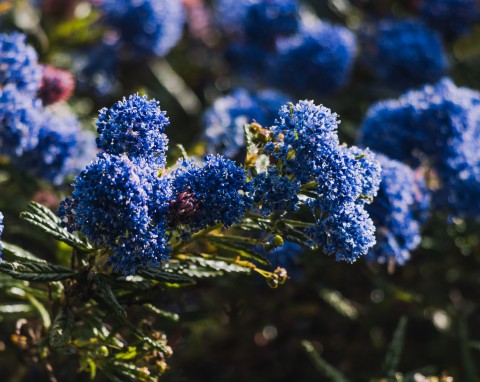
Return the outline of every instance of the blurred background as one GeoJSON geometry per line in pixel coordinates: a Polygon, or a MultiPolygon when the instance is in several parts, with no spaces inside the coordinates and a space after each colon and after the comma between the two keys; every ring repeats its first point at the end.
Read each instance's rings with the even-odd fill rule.
{"type": "MultiPolygon", "coordinates": [[[[271,14],[268,10],[246,15],[241,0],[125,1],[103,0],[0,0],[0,33],[22,32],[38,54],[39,63],[70,72],[74,80],[69,100],[63,102],[79,118],[82,130],[94,132],[97,111],[137,91],[157,99],[169,117],[170,164],[182,154],[174,146],[181,143],[192,156],[219,151],[241,162],[243,140],[234,138],[238,127],[254,118],[267,126],[275,120],[270,111],[257,115],[262,91],[272,91],[283,100],[312,99],[338,113],[342,122],[338,131],[343,141],[354,145],[367,110],[375,101],[398,97],[406,91],[449,75],[457,85],[480,90],[480,28],[476,1],[368,0],[283,1],[271,14]],[[443,14],[445,4],[452,6],[443,14]]],[[[403,267],[359,261],[348,265],[325,255],[287,245],[270,255],[272,263],[286,267],[290,277],[286,284],[273,290],[262,279],[241,276],[203,280],[196,286],[165,292],[158,303],[181,315],[180,323],[165,322],[165,329],[174,352],[163,381],[424,381],[427,376],[436,376],[440,381],[480,381],[480,316],[478,290],[480,286],[480,227],[474,220],[450,219],[434,211],[422,230],[422,241],[403,267]]],[[[0,168],[0,209],[9,221],[4,238],[42,254],[47,258],[62,257],[62,246],[52,253],[52,242],[28,232],[16,216],[32,198],[55,208],[68,191],[74,173],[55,183],[2,162],[0,168]]],[[[0,381],[49,381],[49,374],[38,361],[38,357],[24,351],[12,338],[16,322],[0,315],[0,381]]],[[[56,356],[52,361],[58,381],[89,381],[89,374],[75,372],[79,367],[74,354],[56,356]]],[[[1,297],[1,309],[7,309],[9,296],[1,297]]],[[[106,380],[99,372],[98,381],[106,380]]]]}

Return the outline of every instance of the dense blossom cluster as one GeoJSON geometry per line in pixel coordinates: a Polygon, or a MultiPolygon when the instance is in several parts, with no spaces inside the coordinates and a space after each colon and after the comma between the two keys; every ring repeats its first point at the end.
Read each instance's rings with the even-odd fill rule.
{"type": "Polygon", "coordinates": [[[38,58],[37,54],[33,48],[26,44],[26,39],[24,35],[19,33],[13,33],[9,34],[2,34],[0,37],[0,86],[4,86],[12,84],[20,91],[33,95],[38,91],[42,77],[42,68],[38,63],[38,58]]]}
{"type": "Polygon", "coordinates": [[[298,209],[300,201],[298,195],[300,192],[300,186],[301,182],[288,176],[282,175],[277,167],[270,166],[267,171],[260,173],[253,180],[253,201],[259,206],[261,206],[261,214],[267,216],[274,212],[287,211],[294,211],[298,209]]]}
{"type": "MultiPolygon", "coordinates": [[[[327,108],[315,105],[310,101],[301,101],[295,105],[289,103],[280,109],[278,121],[270,129],[274,140],[266,144],[265,149],[281,166],[282,175],[295,183],[289,187],[283,187],[285,201],[277,200],[273,206],[270,201],[262,200],[269,210],[296,202],[291,192],[294,187],[310,186],[315,195],[306,202],[310,207],[316,220],[316,225],[305,232],[312,238],[312,244],[321,246],[327,253],[336,255],[337,259],[351,262],[364,255],[374,243],[374,227],[364,208],[376,194],[380,180],[380,169],[371,152],[340,145],[337,133],[338,123],[337,115],[333,113],[327,108]]],[[[270,176],[278,177],[277,172],[269,170],[268,174],[261,174],[258,180],[263,180],[254,193],[269,195],[271,188],[270,176]]]]}
{"type": "Polygon", "coordinates": [[[250,42],[255,41],[262,44],[271,44],[277,37],[291,34],[296,32],[299,24],[298,6],[295,0],[217,0],[216,7],[219,14],[219,20],[223,27],[228,33],[241,35],[240,37],[250,42]]]}
{"type": "Polygon", "coordinates": [[[139,266],[151,265],[158,266],[168,255],[167,238],[165,234],[165,221],[152,221],[153,216],[165,216],[169,198],[168,187],[162,187],[162,192],[156,195],[155,203],[151,203],[152,183],[161,181],[153,177],[155,172],[145,164],[132,161],[125,155],[111,155],[103,153],[98,155],[96,161],[83,170],[76,179],[72,197],[63,202],[60,215],[70,222],[69,228],[82,232],[89,240],[99,246],[105,246],[112,249],[110,260],[117,270],[127,274],[133,274],[139,266]],[[164,214],[158,213],[155,209],[161,210],[164,214]]]}
{"type": "Polygon", "coordinates": [[[435,81],[445,74],[449,65],[440,36],[421,22],[413,20],[404,20],[398,21],[384,20],[374,24],[368,24],[363,30],[361,39],[363,48],[362,61],[370,70],[372,74],[381,80],[388,81],[392,84],[403,87],[421,84],[425,82],[435,81]]]}
{"type": "Polygon", "coordinates": [[[117,30],[121,37],[121,41],[139,57],[146,55],[164,56],[175,45],[182,35],[185,16],[183,10],[181,0],[95,0],[104,16],[107,23],[117,30]]]}
{"type": "Polygon", "coordinates": [[[371,219],[361,203],[348,202],[332,210],[325,219],[318,221],[316,225],[306,230],[308,235],[310,235],[314,243],[322,248],[324,252],[330,255],[334,255],[338,261],[354,262],[359,258],[365,255],[368,251],[375,243],[375,227],[371,219]]]}
{"type": "Polygon", "coordinates": [[[0,34],[0,91],[0,154],[10,159],[12,166],[23,170],[33,175],[58,185],[63,182],[64,177],[78,172],[92,158],[93,138],[83,132],[75,116],[67,112],[59,113],[54,107],[43,107],[42,100],[47,104],[65,100],[73,89],[54,83],[59,72],[65,77],[69,74],[54,68],[41,66],[37,61],[37,56],[33,48],[25,45],[25,35],[15,34],[0,34]]]}
{"type": "Polygon", "coordinates": [[[207,145],[207,150],[212,153],[219,153],[231,158],[235,158],[245,145],[244,138],[244,124],[255,121],[263,125],[270,125],[274,123],[278,110],[287,100],[286,96],[275,91],[267,90],[261,91],[257,93],[250,92],[242,88],[238,88],[228,95],[217,99],[210,108],[206,111],[203,119],[204,131],[204,135],[207,145]]]}
{"type": "Polygon", "coordinates": [[[219,225],[227,228],[240,221],[250,210],[259,211],[266,217],[275,212],[296,211],[301,204],[301,186],[309,184],[314,193],[306,203],[314,214],[316,225],[304,233],[311,236],[311,246],[321,245],[327,253],[336,255],[339,260],[353,261],[361,255],[365,255],[374,242],[373,225],[363,207],[376,193],[379,180],[379,167],[369,151],[340,145],[337,135],[337,117],[330,110],[307,101],[282,106],[277,121],[271,129],[265,129],[265,139],[274,139],[269,144],[261,143],[276,164],[248,179],[245,169],[221,155],[207,155],[199,165],[192,159],[182,158],[172,172],[164,170],[167,140],[163,132],[169,121],[156,102],[135,94],[109,108],[101,110],[97,124],[99,135],[97,142],[100,151],[95,162],[86,168],[76,179],[72,196],[62,203],[60,214],[69,229],[81,232],[95,244],[109,248],[109,262],[116,270],[126,274],[134,274],[139,267],[160,265],[169,255],[169,237],[178,234],[181,240],[205,228],[219,225]]]}
{"type": "Polygon", "coordinates": [[[480,210],[475,202],[480,194],[480,155],[478,150],[480,135],[479,113],[480,93],[467,88],[456,87],[450,79],[444,79],[434,85],[427,85],[417,91],[409,91],[398,99],[379,102],[371,107],[363,123],[361,143],[394,159],[402,161],[416,167],[423,163],[431,167],[439,183],[439,188],[434,192],[433,201],[436,207],[445,209],[454,216],[467,217],[480,217],[480,210]]]}
{"type": "Polygon", "coordinates": [[[195,209],[192,214],[178,214],[178,208],[174,218],[180,219],[180,223],[188,228],[188,232],[194,232],[221,222],[226,228],[239,221],[245,214],[251,203],[249,195],[249,188],[246,182],[246,176],[243,168],[236,166],[234,162],[221,156],[206,155],[200,167],[191,160],[181,160],[180,165],[172,174],[172,185],[173,195],[179,195],[185,192],[190,193],[194,199],[195,209]]]}
{"type": "Polygon", "coordinates": [[[369,252],[366,258],[383,263],[393,260],[396,264],[403,265],[410,259],[410,254],[420,243],[421,237],[420,232],[421,226],[426,216],[429,206],[430,197],[427,191],[425,182],[421,174],[413,170],[403,163],[388,158],[383,155],[377,155],[382,167],[382,179],[378,195],[373,202],[367,209],[376,227],[376,239],[377,243],[369,252]]]}
{"type": "Polygon", "coordinates": [[[421,14],[428,24],[442,33],[447,39],[451,39],[469,32],[475,22],[479,21],[479,5],[477,0],[422,0],[420,4],[421,14]]]}
{"type": "Polygon", "coordinates": [[[240,1],[222,0],[217,3],[218,19],[231,40],[225,55],[238,73],[262,83],[282,88],[286,91],[304,95],[305,91],[326,94],[334,92],[347,84],[354,63],[357,50],[355,34],[347,28],[316,19],[314,15],[309,15],[310,19],[307,23],[301,19],[296,0],[244,0],[240,1]]]}
{"type": "Polygon", "coordinates": [[[225,157],[206,155],[201,166],[197,166],[192,160],[182,160],[177,169],[170,174],[160,176],[158,171],[165,167],[165,152],[168,141],[163,131],[170,122],[155,100],[149,101],[146,97],[135,94],[118,102],[110,108],[101,110],[97,124],[99,135],[97,142],[100,151],[95,162],[86,168],[76,179],[72,196],[64,201],[60,210],[60,215],[69,229],[81,232],[97,245],[109,247],[111,251],[109,261],[117,271],[127,274],[134,274],[139,267],[157,266],[165,261],[169,252],[169,231],[176,228],[186,235],[212,225],[220,223],[227,227],[235,223],[245,214],[251,203],[244,170],[225,157]]]}
{"type": "Polygon", "coordinates": [[[168,139],[164,133],[164,129],[169,125],[169,120],[166,116],[165,112],[160,110],[158,101],[149,101],[147,97],[134,94],[127,99],[124,96],[123,100],[116,103],[110,108],[103,108],[100,112],[96,125],[99,136],[97,139],[97,145],[99,149],[109,154],[117,155],[124,154],[131,158],[141,158],[145,160],[149,160],[154,167],[162,169],[165,165],[165,154],[168,143],[168,139]]]}
{"type": "Polygon", "coordinates": [[[310,91],[325,94],[331,93],[345,86],[349,79],[356,55],[356,37],[351,31],[344,27],[323,21],[317,21],[313,25],[301,27],[299,33],[289,38],[277,40],[277,55],[272,58],[272,71],[270,79],[271,83],[288,90],[300,93],[310,91]]]}
{"type": "Polygon", "coordinates": [[[19,157],[26,151],[34,149],[38,142],[38,136],[39,126],[41,119],[41,102],[24,95],[13,85],[7,85],[0,88],[0,154],[13,158],[19,157]]]}

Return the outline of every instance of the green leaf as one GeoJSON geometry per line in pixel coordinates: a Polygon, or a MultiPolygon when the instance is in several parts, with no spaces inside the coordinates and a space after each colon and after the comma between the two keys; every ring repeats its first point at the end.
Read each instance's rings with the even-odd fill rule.
{"type": "Polygon", "coordinates": [[[127,315],[125,309],[120,304],[106,278],[100,275],[96,275],[94,278],[96,284],[98,288],[98,292],[96,296],[103,304],[120,324],[131,330],[133,334],[143,342],[157,349],[166,354],[170,354],[170,350],[158,341],[153,340],[144,334],[141,330],[136,327],[127,319],[127,315]]]}
{"type": "Polygon", "coordinates": [[[387,352],[381,371],[382,377],[394,378],[397,371],[403,349],[408,319],[404,315],[400,319],[387,352]]]}
{"type": "Polygon", "coordinates": [[[37,257],[31,253],[15,245],[0,241],[4,258],[11,257],[15,260],[24,261],[30,261],[42,263],[46,263],[46,261],[42,259],[37,257]]]}
{"type": "Polygon", "coordinates": [[[0,263],[0,272],[7,274],[18,280],[35,281],[39,282],[46,281],[59,281],[75,277],[77,273],[67,268],[60,266],[46,263],[28,262],[5,262],[0,263]]]}
{"type": "Polygon", "coordinates": [[[163,283],[178,284],[186,284],[191,285],[195,283],[195,282],[192,278],[182,275],[177,274],[163,270],[149,267],[141,269],[137,272],[138,275],[150,280],[158,281],[163,283]]]}
{"type": "Polygon", "coordinates": [[[308,356],[314,365],[316,369],[320,372],[332,382],[348,382],[348,379],[338,370],[323,359],[315,349],[313,345],[310,341],[302,340],[302,345],[308,356]]]}
{"type": "Polygon", "coordinates": [[[180,318],[178,314],[170,312],[160,309],[153,305],[148,303],[142,305],[144,306],[144,307],[154,313],[163,318],[165,318],[169,320],[174,322],[178,322],[180,318]]]}
{"type": "Polygon", "coordinates": [[[27,207],[29,211],[23,212],[20,215],[21,218],[43,232],[54,238],[82,251],[87,251],[92,250],[92,246],[87,242],[79,238],[61,226],[61,220],[50,210],[46,207],[36,202],[31,202],[27,207]]]}
{"type": "Polygon", "coordinates": [[[68,310],[61,310],[58,314],[54,320],[53,324],[49,332],[49,341],[50,347],[54,350],[60,350],[66,347],[69,343],[71,339],[71,331],[74,324],[73,315],[71,311],[67,309],[68,310]]]}
{"type": "Polygon", "coordinates": [[[339,313],[344,316],[352,320],[358,319],[359,314],[358,309],[354,306],[350,300],[346,298],[338,291],[325,288],[319,289],[319,293],[322,299],[331,306],[339,313]]]}
{"type": "Polygon", "coordinates": [[[8,314],[24,314],[32,312],[32,306],[28,304],[21,303],[18,303],[14,304],[0,304],[0,313],[1,315],[8,314]]]}
{"type": "Polygon", "coordinates": [[[214,271],[217,271],[221,276],[225,273],[251,273],[251,268],[244,267],[224,261],[215,259],[207,259],[199,257],[189,258],[189,262],[195,266],[189,266],[193,270],[197,269],[200,267],[214,271]]]}

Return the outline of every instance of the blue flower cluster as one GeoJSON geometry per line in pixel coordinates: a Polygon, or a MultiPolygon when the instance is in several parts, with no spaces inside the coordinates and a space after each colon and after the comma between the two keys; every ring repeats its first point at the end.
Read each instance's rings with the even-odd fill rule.
{"type": "Polygon", "coordinates": [[[163,132],[169,121],[165,114],[159,107],[159,102],[134,94],[127,99],[125,98],[109,108],[105,108],[100,111],[97,123],[98,133],[97,144],[99,152],[95,161],[79,174],[75,181],[72,196],[63,201],[59,213],[68,229],[81,232],[96,245],[106,247],[111,250],[109,261],[117,271],[127,274],[134,274],[139,267],[157,266],[164,262],[169,253],[167,226],[172,192],[168,177],[158,177],[158,171],[164,168],[168,140],[163,132]]]}
{"type": "Polygon", "coordinates": [[[41,121],[42,110],[41,101],[33,99],[20,92],[15,86],[10,84],[0,88],[0,154],[13,158],[17,158],[27,151],[34,149],[38,143],[38,137],[39,125],[41,121]]]}
{"type": "Polygon", "coordinates": [[[103,153],[98,155],[96,161],[83,170],[76,179],[71,199],[63,201],[59,215],[71,223],[70,228],[80,231],[90,240],[97,245],[111,248],[112,254],[109,260],[116,270],[128,274],[134,274],[139,267],[148,265],[157,266],[165,260],[169,252],[165,230],[166,221],[152,221],[152,215],[166,215],[169,196],[168,191],[170,187],[162,187],[162,192],[156,195],[155,203],[150,202],[153,184],[162,180],[153,178],[154,171],[143,163],[133,161],[125,155],[111,155],[103,153]]]}
{"type": "Polygon", "coordinates": [[[81,153],[88,154],[94,144],[93,139],[87,139],[75,117],[67,112],[62,114],[57,113],[55,107],[44,107],[41,100],[37,97],[40,93],[43,68],[37,61],[37,55],[31,47],[25,45],[25,35],[15,34],[0,34],[0,154],[10,158],[12,166],[25,171],[36,177],[44,179],[57,185],[61,184],[64,178],[78,171],[78,166],[83,167],[93,156],[89,158],[81,153]]]}
{"type": "Polygon", "coordinates": [[[97,2],[102,13],[107,23],[117,30],[120,35],[121,41],[130,49],[132,49],[137,59],[147,55],[165,56],[169,51],[178,41],[182,35],[185,18],[181,2],[181,0],[99,0],[97,2]]]}
{"type": "Polygon", "coordinates": [[[356,39],[354,33],[344,27],[334,25],[317,19],[311,15],[308,23],[304,23],[299,15],[297,0],[219,0],[217,5],[219,22],[231,40],[227,50],[226,55],[232,66],[240,73],[270,86],[280,87],[301,94],[305,92],[331,93],[345,86],[350,76],[356,56],[356,39]]]}
{"type": "Polygon", "coordinates": [[[0,86],[5,86],[12,83],[19,91],[27,93],[32,96],[36,93],[39,87],[42,76],[42,68],[38,63],[38,56],[34,49],[25,42],[26,38],[25,35],[18,33],[13,33],[9,34],[2,34],[0,37],[0,86]]]}
{"type": "Polygon", "coordinates": [[[338,208],[332,210],[328,216],[317,222],[317,224],[306,231],[311,237],[314,243],[322,248],[326,254],[335,256],[337,261],[345,261],[350,263],[365,255],[375,244],[375,227],[371,219],[362,204],[350,202],[342,205],[338,208]]]}
{"type": "Polygon", "coordinates": [[[363,29],[361,40],[363,48],[362,55],[362,61],[374,76],[383,81],[387,81],[397,87],[406,87],[437,80],[447,72],[449,65],[448,60],[439,35],[421,22],[414,20],[404,20],[398,21],[384,20],[374,24],[369,24],[363,29]]]}
{"type": "Polygon", "coordinates": [[[431,167],[439,185],[433,196],[433,202],[437,208],[445,209],[452,215],[462,217],[480,217],[480,208],[475,201],[480,194],[480,156],[478,148],[480,144],[480,130],[479,117],[480,93],[467,88],[458,87],[447,77],[434,85],[427,85],[417,91],[409,91],[396,100],[390,100],[379,102],[370,108],[361,128],[361,143],[392,158],[416,167],[423,163],[431,167]]]}
{"type": "Polygon", "coordinates": [[[116,270],[125,274],[134,274],[139,267],[160,265],[168,256],[170,250],[168,245],[169,231],[176,229],[182,231],[183,236],[221,222],[226,228],[237,222],[251,205],[249,185],[246,181],[245,171],[224,157],[208,155],[204,158],[202,166],[198,166],[191,160],[184,159],[179,163],[179,167],[169,175],[158,175],[165,165],[165,153],[168,141],[163,131],[170,122],[155,100],[149,101],[146,97],[135,94],[118,102],[110,108],[101,110],[97,124],[99,135],[97,140],[98,148],[103,151],[97,155],[96,161],[85,169],[76,179],[72,196],[64,201],[59,213],[68,228],[81,232],[96,245],[110,248],[109,262],[116,270]]]}
{"type": "Polygon", "coordinates": [[[410,252],[416,249],[421,240],[420,230],[428,212],[430,199],[423,176],[406,165],[398,161],[390,159],[382,155],[376,155],[382,167],[382,180],[378,194],[373,203],[366,208],[376,227],[376,238],[377,244],[368,252],[367,259],[381,263],[387,263],[392,259],[397,265],[404,265],[410,258],[410,252]]]}
{"type": "Polygon", "coordinates": [[[154,100],[149,101],[147,96],[140,96],[137,94],[133,94],[128,99],[124,98],[116,103],[110,108],[103,108],[100,112],[96,125],[98,134],[97,143],[98,148],[109,154],[116,155],[125,154],[129,157],[134,158],[140,158],[150,161],[152,166],[159,169],[165,167],[165,154],[168,144],[168,140],[164,132],[165,127],[169,126],[169,120],[166,116],[165,112],[160,110],[158,102],[154,100]]]}
{"type": "Polygon", "coordinates": [[[25,171],[36,177],[46,180],[57,185],[61,184],[66,176],[77,173],[95,157],[94,147],[95,148],[93,135],[83,131],[76,117],[67,111],[54,113],[49,111],[43,111],[40,117],[38,136],[37,134],[38,144],[32,149],[24,152],[22,156],[18,158],[15,164],[16,167],[25,171]]]}
{"type": "Polygon", "coordinates": [[[249,43],[272,44],[277,37],[291,34],[297,31],[299,22],[298,7],[295,0],[217,0],[216,7],[219,14],[219,20],[223,27],[228,33],[240,35],[241,38],[248,41],[249,43]]]}
{"type": "Polygon", "coordinates": [[[316,220],[315,226],[305,231],[312,239],[312,244],[321,246],[327,254],[336,254],[337,259],[351,262],[364,255],[374,243],[374,227],[363,206],[370,202],[376,194],[380,180],[380,167],[370,151],[347,147],[340,144],[337,133],[338,123],[337,115],[333,113],[327,108],[315,105],[312,101],[301,101],[295,105],[291,104],[284,105],[279,112],[279,118],[270,130],[274,140],[266,144],[265,150],[274,160],[281,173],[269,169],[267,174],[260,174],[258,184],[255,190],[255,196],[267,195],[271,197],[272,183],[281,180],[280,185],[286,184],[288,178],[291,183],[289,187],[282,186],[273,203],[266,199],[256,198],[256,202],[267,208],[267,213],[281,207],[294,205],[296,201],[293,191],[302,186],[308,186],[314,194],[305,202],[310,206],[316,220]]]}
{"type": "Polygon", "coordinates": [[[355,35],[347,28],[322,21],[318,21],[311,26],[301,28],[298,33],[290,38],[281,39],[277,40],[277,55],[272,58],[272,65],[271,74],[269,79],[271,83],[282,88],[300,93],[308,91],[324,94],[329,94],[345,86],[349,80],[355,59],[357,49],[355,35]]]}
{"type": "Polygon", "coordinates": [[[275,166],[270,166],[267,171],[259,174],[252,180],[253,196],[253,200],[256,205],[261,208],[261,214],[268,217],[272,212],[295,211],[299,208],[300,181],[294,178],[280,174],[280,172],[275,166]]]}
{"type": "Polygon", "coordinates": [[[479,5],[477,0],[421,0],[421,14],[424,20],[432,27],[440,31],[446,38],[451,39],[468,33],[471,29],[474,23],[479,21],[479,5]]]}
{"type": "Polygon", "coordinates": [[[261,91],[255,94],[242,88],[237,88],[229,95],[217,99],[210,108],[206,111],[203,119],[204,131],[204,135],[207,145],[207,150],[212,153],[220,153],[231,159],[235,158],[245,146],[244,137],[244,124],[255,121],[263,125],[270,125],[274,123],[278,110],[287,100],[286,96],[273,90],[267,90],[261,91]]]}
{"type": "Polygon", "coordinates": [[[243,168],[236,166],[234,162],[221,156],[206,155],[201,167],[197,165],[191,160],[181,160],[177,169],[171,174],[174,199],[172,205],[172,220],[186,227],[186,232],[191,233],[219,223],[227,227],[239,221],[251,206],[250,188],[246,181],[246,175],[243,168]],[[186,203],[189,209],[182,208],[186,203]],[[186,201],[184,196],[188,197],[186,201]]]}

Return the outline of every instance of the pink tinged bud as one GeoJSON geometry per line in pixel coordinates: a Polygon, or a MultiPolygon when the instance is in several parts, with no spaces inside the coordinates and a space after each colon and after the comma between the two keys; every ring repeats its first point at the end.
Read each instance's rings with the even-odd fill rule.
{"type": "Polygon", "coordinates": [[[44,105],[47,105],[66,100],[70,97],[73,92],[75,85],[74,77],[70,72],[47,65],[44,68],[41,85],[39,91],[39,98],[43,101],[44,105]]]}
{"type": "Polygon", "coordinates": [[[186,190],[179,194],[175,200],[171,200],[170,203],[171,211],[175,219],[179,221],[180,223],[184,223],[191,217],[196,213],[199,207],[199,201],[195,198],[194,193],[190,191],[190,188],[187,188],[186,190]]]}

